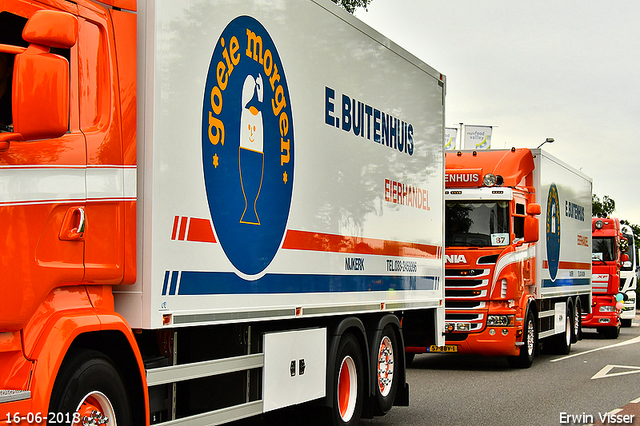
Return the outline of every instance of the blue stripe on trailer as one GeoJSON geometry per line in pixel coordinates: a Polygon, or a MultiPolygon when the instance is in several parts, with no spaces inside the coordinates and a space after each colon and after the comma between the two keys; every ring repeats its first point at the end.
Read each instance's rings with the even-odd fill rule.
{"type": "MultiPolygon", "coordinates": [[[[170,295],[176,294],[176,287],[178,288],[177,295],[235,294],[312,293],[345,292],[388,291],[421,290],[434,290],[439,288],[439,277],[433,276],[385,276],[361,275],[275,274],[268,274],[259,279],[252,281],[245,280],[232,273],[192,271],[183,271],[180,275],[178,286],[178,271],[172,271],[171,278],[170,295]]],[[[162,295],[167,295],[165,290],[162,295]]]]}
{"type": "Polygon", "coordinates": [[[542,279],[542,286],[545,288],[558,287],[581,286],[587,286],[591,285],[591,280],[588,278],[565,278],[563,279],[557,279],[554,281],[547,279],[542,279]]]}

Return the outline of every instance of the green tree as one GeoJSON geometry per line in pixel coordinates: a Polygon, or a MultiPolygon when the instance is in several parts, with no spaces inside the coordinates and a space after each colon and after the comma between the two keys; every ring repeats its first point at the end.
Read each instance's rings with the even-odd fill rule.
{"type": "Polygon", "coordinates": [[[360,7],[364,7],[366,9],[369,4],[370,4],[372,0],[331,0],[337,4],[348,12],[352,14],[355,12],[356,8],[360,7]]]}
{"type": "Polygon", "coordinates": [[[615,201],[607,195],[603,196],[602,202],[596,194],[592,194],[592,214],[594,217],[600,215],[604,217],[610,216],[615,210],[615,201]]]}

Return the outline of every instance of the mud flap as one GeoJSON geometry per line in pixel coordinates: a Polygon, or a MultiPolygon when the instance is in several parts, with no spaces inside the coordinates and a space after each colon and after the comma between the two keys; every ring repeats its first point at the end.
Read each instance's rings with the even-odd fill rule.
{"type": "Polygon", "coordinates": [[[405,382],[403,386],[399,386],[397,392],[394,402],[393,406],[405,406],[403,407],[409,406],[409,384],[405,382]]]}

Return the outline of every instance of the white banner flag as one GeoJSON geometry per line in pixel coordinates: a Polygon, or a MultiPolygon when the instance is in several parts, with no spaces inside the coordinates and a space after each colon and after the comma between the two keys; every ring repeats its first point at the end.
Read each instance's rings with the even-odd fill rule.
{"type": "Polygon", "coordinates": [[[445,150],[452,150],[456,149],[457,137],[458,129],[456,128],[452,128],[446,127],[445,130],[445,135],[444,144],[445,150]]]}
{"type": "Polygon", "coordinates": [[[491,149],[491,140],[492,126],[465,126],[464,139],[464,149],[474,149],[472,150],[491,149]]]}

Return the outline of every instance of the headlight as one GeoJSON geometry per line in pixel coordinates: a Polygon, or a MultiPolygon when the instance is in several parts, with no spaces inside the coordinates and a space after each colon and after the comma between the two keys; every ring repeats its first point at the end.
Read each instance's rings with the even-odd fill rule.
{"type": "Polygon", "coordinates": [[[459,323],[446,323],[445,326],[445,330],[448,332],[458,331],[461,332],[469,332],[471,328],[471,323],[457,322],[459,323]]]}
{"type": "Polygon", "coordinates": [[[615,312],[616,310],[615,306],[600,306],[599,311],[600,312],[615,312]]]}
{"type": "Polygon", "coordinates": [[[488,187],[491,187],[495,185],[496,183],[496,176],[493,174],[489,173],[485,175],[483,179],[483,184],[488,187]]]}
{"type": "Polygon", "coordinates": [[[465,332],[469,332],[471,327],[471,324],[469,323],[456,323],[456,331],[465,332]]]}
{"type": "Polygon", "coordinates": [[[513,326],[515,323],[515,315],[489,315],[487,319],[487,326],[513,326]]]}

